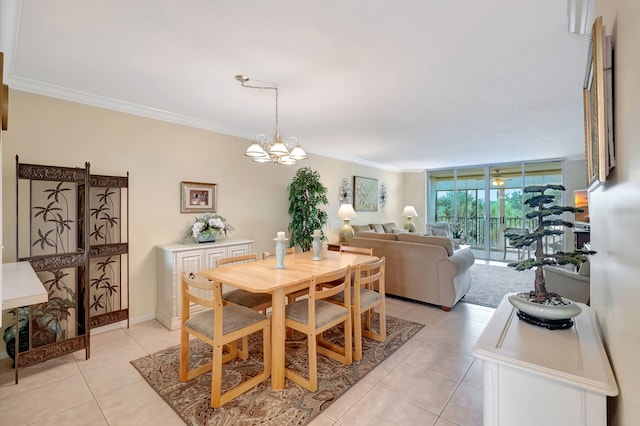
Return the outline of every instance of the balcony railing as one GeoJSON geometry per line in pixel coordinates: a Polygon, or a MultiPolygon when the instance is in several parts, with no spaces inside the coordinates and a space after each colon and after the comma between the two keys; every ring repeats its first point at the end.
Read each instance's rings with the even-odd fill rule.
{"type": "MultiPolygon", "coordinates": [[[[437,216],[437,222],[446,222],[450,223],[452,228],[456,226],[462,230],[466,243],[472,246],[472,248],[484,248],[485,244],[485,222],[484,218],[459,218],[455,222],[453,217],[445,216],[437,216]]],[[[499,218],[489,218],[489,240],[491,249],[503,249],[503,236],[501,235],[499,218]]],[[[507,217],[505,220],[504,228],[522,228],[522,218],[507,217]]],[[[527,229],[534,229],[536,226],[536,221],[533,219],[530,220],[526,219],[525,224],[527,229]]]]}

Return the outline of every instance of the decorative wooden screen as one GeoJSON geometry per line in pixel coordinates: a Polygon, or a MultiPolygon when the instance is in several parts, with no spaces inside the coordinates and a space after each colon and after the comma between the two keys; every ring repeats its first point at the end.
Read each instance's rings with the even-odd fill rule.
{"type": "Polygon", "coordinates": [[[26,367],[55,357],[85,349],[85,356],[89,358],[88,274],[89,256],[89,241],[87,229],[83,229],[89,222],[89,212],[83,207],[89,204],[89,195],[83,195],[80,189],[89,185],[89,164],[85,163],[85,169],[25,164],[21,164],[16,155],[16,224],[17,228],[16,243],[17,261],[29,261],[48,292],[48,302],[15,310],[19,319],[20,347],[18,353],[16,368],[26,367]],[[29,338],[23,339],[23,333],[29,338]]]}
{"type": "Polygon", "coordinates": [[[125,320],[129,321],[128,240],[128,173],[126,177],[94,175],[90,176],[90,225],[89,229],[90,243],[90,290],[89,294],[90,320],[90,327],[93,328],[125,320]]]}
{"type": "MultiPolygon", "coordinates": [[[[17,360],[15,368],[20,368],[83,349],[88,360],[90,353],[89,329],[125,320],[129,321],[128,177],[89,175],[90,165],[86,162],[85,169],[27,164],[21,164],[16,155],[16,252],[18,261],[28,261],[48,291],[48,302],[18,309],[13,312],[19,321],[20,347],[17,355],[15,349],[15,340],[5,332],[8,354],[17,360]]],[[[5,330],[15,335],[15,322],[5,330]]]]}

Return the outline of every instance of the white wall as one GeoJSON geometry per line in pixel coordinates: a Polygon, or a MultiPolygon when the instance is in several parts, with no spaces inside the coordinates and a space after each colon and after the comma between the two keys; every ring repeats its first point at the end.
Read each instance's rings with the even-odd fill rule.
{"type": "MultiPolygon", "coordinates": [[[[272,249],[275,232],[287,229],[289,223],[287,187],[297,168],[252,163],[243,153],[250,141],[206,131],[13,90],[10,95],[9,128],[2,136],[2,190],[4,243],[3,262],[16,261],[15,238],[15,155],[19,155],[22,163],[75,167],[83,167],[85,161],[91,162],[91,174],[123,175],[130,172],[130,314],[133,320],[153,317],[156,303],[156,245],[179,241],[186,228],[192,224],[194,215],[180,213],[180,181],[212,182],[218,184],[218,212],[237,228],[232,236],[253,239],[255,252],[272,249]]],[[[361,212],[351,223],[359,224],[394,221],[400,224],[403,219],[400,215],[403,204],[403,174],[353,164],[311,154],[310,159],[298,164],[317,170],[329,192],[329,205],[325,207],[331,221],[325,231],[330,241],[337,241],[341,220],[335,217],[339,206],[338,191],[343,177],[352,180],[354,175],[376,178],[388,188],[388,202],[384,212],[361,212]]]]}
{"type": "Polygon", "coordinates": [[[596,0],[595,16],[603,16],[607,34],[612,34],[614,41],[614,129],[617,163],[606,183],[590,194],[591,238],[592,246],[598,253],[593,258],[591,270],[591,303],[602,331],[620,390],[620,395],[611,401],[609,413],[609,425],[640,425],[640,364],[637,357],[640,352],[640,310],[637,305],[640,300],[640,253],[638,246],[640,239],[640,141],[640,80],[640,3],[636,0],[596,0]]]}

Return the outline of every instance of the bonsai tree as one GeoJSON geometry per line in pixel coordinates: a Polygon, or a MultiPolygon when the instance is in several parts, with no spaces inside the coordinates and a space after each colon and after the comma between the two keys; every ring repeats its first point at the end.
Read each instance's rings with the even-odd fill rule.
{"type": "Polygon", "coordinates": [[[321,182],[319,173],[307,167],[304,167],[297,170],[295,176],[288,187],[289,195],[289,207],[288,212],[291,218],[288,228],[290,233],[290,247],[300,246],[303,251],[308,251],[312,248],[313,235],[313,231],[317,229],[321,229],[327,222],[328,217],[326,212],[318,207],[321,205],[328,204],[327,189],[321,182]]]}
{"type": "Polygon", "coordinates": [[[532,232],[523,235],[506,233],[505,237],[509,238],[516,248],[526,248],[535,243],[535,257],[521,261],[508,264],[508,266],[520,271],[528,269],[536,268],[535,273],[534,291],[530,292],[530,301],[540,303],[555,297],[561,300],[560,295],[553,293],[547,293],[543,271],[543,265],[561,265],[572,264],[577,267],[586,260],[586,256],[597,252],[589,250],[579,249],[574,252],[565,252],[559,251],[552,254],[545,254],[543,250],[543,239],[548,236],[565,234],[565,230],[558,227],[572,228],[574,223],[562,219],[562,213],[567,212],[582,212],[583,209],[570,206],[561,206],[554,204],[556,195],[545,193],[551,190],[564,191],[566,187],[556,184],[550,184],[542,186],[529,186],[524,188],[524,194],[534,194],[523,203],[533,209],[525,215],[529,219],[538,218],[538,227],[532,232]]]}

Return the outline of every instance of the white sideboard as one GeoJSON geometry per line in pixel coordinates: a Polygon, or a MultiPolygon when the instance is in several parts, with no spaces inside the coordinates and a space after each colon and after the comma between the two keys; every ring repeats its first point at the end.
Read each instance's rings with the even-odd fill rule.
{"type": "Polygon", "coordinates": [[[564,426],[578,425],[599,426],[607,424],[606,397],[618,395],[618,388],[590,307],[580,303],[583,312],[574,319],[574,326],[565,330],[550,330],[529,324],[518,319],[516,312],[505,296],[473,349],[473,354],[484,361],[484,426],[526,426],[553,425],[564,426]]]}
{"type": "Polygon", "coordinates": [[[158,297],[155,318],[172,331],[180,328],[182,299],[181,294],[181,277],[183,272],[190,273],[195,273],[201,270],[215,267],[215,259],[251,253],[253,241],[244,239],[229,238],[213,243],[177,244],[170,244],[157,246],[158,287],[158,297]]]}

